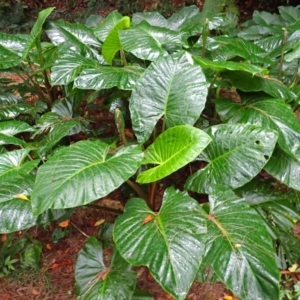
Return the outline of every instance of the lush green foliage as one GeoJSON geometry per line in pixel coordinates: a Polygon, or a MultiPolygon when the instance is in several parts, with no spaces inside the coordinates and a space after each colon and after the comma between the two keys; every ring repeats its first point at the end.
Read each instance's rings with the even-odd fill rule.
{"type": "Polygon", "coordinates": [[[53,8],[42,11],[29,35],[0,34],[0,69],[18,74],[24,82],[18,86],[1,78],[0,104],[0,233],[8,233],[69,216],[74,207],[88,204],[111,193],[122,185],[130,185],[137,195],[128,201],[123,214],[118,217],[111,232],[115,246],[113,258],[109,269],[103,262],[103,244],[93,237],[89,239],[79,255],[76,267],[76,288],[79,299],[134,299],[136,276],[130,267],[145,265],[159,284],[176,299],[184,299],[193,281],[204,278],[207,267],[211,267],[218,278],[241,299],[279,299],[279,269],[296,262],[300,256],[300,241],[292,234],[292,228],[299,219],[300,127],[297,117],[300,103],[299,60],[300,10],[281,6],[279,16],[255,11],[253,20],[236,37],[226,15],[198,11],[196,6],[182,9],[167,19],[155,12],[134,14],[131,19],[115,11],[105,18],[91,15],[86,25],[57,21],[46,21],[53,8]],[[102,135],[102,128],[93,128],[93,119],[86,113],[98,96],[105,97],[105,107],[115,115],[115,132],[108,137],[102,135]],[[166,176],[173,181],[172,186],[167,186],[159,210],[154,196],[158,181],[164,186],[166,176]],[[70,144],[69,139],[82,131],[87,139],[70,144]],[[199,204],[196,200],[199,193],[207,195],[207,203],[199,204]],[[190,175],[175,181],[172,176],[177,172],[190,175]],[[135,138],[127,139],[124,127],[133,131],[135,138]],[[40,42],[44,31],[51,42],[40,42]],[[211,30],[221,34],[212,37],[211,30]]]}

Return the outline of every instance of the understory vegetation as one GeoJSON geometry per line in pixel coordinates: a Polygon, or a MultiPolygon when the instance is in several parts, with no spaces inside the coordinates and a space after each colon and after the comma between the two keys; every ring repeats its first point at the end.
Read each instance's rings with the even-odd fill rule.
{"type": "MultiPolygon", "coordinates": [[[[167,19],[157,12],[134,13],[131,18],[113,10],[106,18],[92,14],[84,24],[46,20],[54,8],[42,9],[29,34],[0,33],[0,69],[3,74],[13,74],[21,79],[18,83],[3,75],[0,81],[0,233],[9,234],[56,220],[63,221],[69,218],[76,207],[85,206],[124,186],[132,190],[124,210],[113,224],[102,224],[102,238],[90,237],[78,256],[75,273],[77,299],[135,299],[139,292],[135,290],[136,274],[132,266],[147,266],[153,277],[167,293],[176,299],[185,299],[193,281],[222,281],[239,299],[258,300],[274,300],[280,297],[280,269],[297,266],[300,256],[300,240],[293,234],[293,228],[300,219],[300,126],[299,122],[300,94],[299,72],[300,56],[300,8],[279,6],[279,14],[255,11],[252,18],[237,29],[237,18],[232,12],[218,13],[189,6],[181,9],[167,19]],[[114,116],[114,124],[109,124],[89,112],[101,109],[114,116]],[[104,248],[113,246],[113,256],[108,268],[103,259],[104,248]],[[156,198],[158,187],[164,190],[163,200],[156,198]]],[[[36,263],[41,252],[41,245],[26,235],[12,251],[10,234],[0,253],[0,265],[3,275],[8,274],[15,261],[13,255],[22,251],[20,259],[26,264],[36,263]]]]}

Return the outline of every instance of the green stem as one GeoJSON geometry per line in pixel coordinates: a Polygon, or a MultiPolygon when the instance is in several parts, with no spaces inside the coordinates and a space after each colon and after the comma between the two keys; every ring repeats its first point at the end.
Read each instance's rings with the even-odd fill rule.
{"type": "Polygon", "coordinates": [[[219,76],[219,72],[217,72],[213,77],[213,78],[209,87],[208,88],[208,93],[209,95],[212,89],[214,84],[219,76]]]}
{"type": "Polygon", "coordinates": [[[201,57],[203,58],[205,57],[206,47],[207,39],[209,35],[209,20],[206,18],[202,32],[202,39],[203,43],[202,48],[201,57]]]}
{"type": "Polygon", "coordinates": [[[139,185],[131,181],[132,180],[127,180],[126,182],[138,195],[139,196],[143,199],[148,203],[148,198],[144,191],[142,189],[139,185]]]}
{"type": "Polygon", "coordinates": [[[121,59],[123,63],[123,66],[127,66],[127,62],[126,57],[124,50],[125,49],[121,49],[120,51],[121,59]]]}
{"type": "MultiPolygon", "coordinates": [[[[51,92],[51,88],[52,88],[48,78],[48,75],[45,69],[44,71],[43,69],[42,73],[44,78],[45,84],[46,89],[48,97],[47,106],[48,104],[48,110],[51,110],[52,105],[53,101],[54,101],[53,96],[51,92]]],[[[43,60],[44,62],[43,55],[40,41],[39,37],[36,41],[36,44],[39,57],[41,67],[43,64],[43,60]]]]}
{"type": "Polygon", "coordinates": [[[282,45],[280,61],[278,75],[278,80],[281,80],[282,69],[284,57],[284,53],[287,39],[287,35],[288,33],[286,28],[283,28],[284,32],[283,31],[283,36],[281,44],[282,45]]]}

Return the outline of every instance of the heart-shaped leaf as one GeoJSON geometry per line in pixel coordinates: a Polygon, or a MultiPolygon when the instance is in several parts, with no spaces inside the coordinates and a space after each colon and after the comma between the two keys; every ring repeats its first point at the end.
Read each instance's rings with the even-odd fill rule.
{"type": "Polygon", "coordinates": [[[229,58],[237,57],[235,56],[242,57],[245,59],[254,63],[272,63],[268,58],[262,56],[266,54],[265,50],[251,42],[240,38],[224,36],[216,36],[210,43],[209,47],[214,47],[214,51],[212,52],[212,56],[213,60],[217,60],[222,61],[225,55],[229,58]]]}
{"type": "Polygon", "coordinates": [[[0,133],[8,135],[15,135],[22,132],[33,132],[36,130],[25,122],[17,121],[6,121],[0,123],[0,133]]]}
{"type": "MultiPolygon", "coordinates": [[[[49,210],[37,217],[33,216],[31,204],[29,200],[34,183],[34,178],[32,175],[18,174],[17,169],[22,169],[20,168],[16,168],[9,173],[5,172],[1,174],[0,179],[0,233],[8,233],[26,229],[38,224],[43,224],[59,218],[69,212],[66,210],[49,210]]],[[[25,155],[25,150],[19,150],[8,153],[17,160],[22,161],[22,155],[25,155]]]]}
{"type": "Polygon", "coordinates": [[[117,86],[119,89],[126,90],[132,90],[134,87],[136,82],[142,74],[144,70],[138,66],[132,66],[128,65],[123,67],[104,66],[100,68],[96,69],[86,69],[76,78],[74,82],[74,86],[80,89],[92,89],[96,90],[107,89],[117,86]]]}
{"type": "Polygon", "coordinates": [[[247,63],[240,63],[229,61],[211,61],[207,59],[194,56],[193,57],[193,58],[197,64],[198,63],[202,68],[210,68],[214,69],[218,73],[223,71],[226,70],[237,70],[251,73],[252,75],[259,74],[267,74],[268,70],[265,68],[260,67],[247,63]]]}
{"type": "Polygon", "coordinates": [[[0,90],[0,100],[1,98],[0,107],[0,120],[6,120],[14,118],[18,116],[19,114],[24,113],[30,109],[32,105],[28,104],[24,104],[22,99],[11,93],[7,92],[1,92],[0,90]]]}
{"type": "Polygon", "coordinates": [[[124,213],[116,219],[114,230],[114,239],[117,247],[121,255],[130,263],[134,265],[145,265],[149,267],[151,273],[157,282],[169,293],[176,299],[184,299],[194,279],[200,264],[202,255],[205,247],[206,229],[204,213],[198,203],[186,194],[175,190],[174,188],[168,188],[165,192],[160,212],[156,213],[149,209],[144,200],[137,198],[130,199],[126,205],[124,213]]]}
{"type": "Polygon", "coordinates": [[[114,251],[111,263],[109,267],[106,267],[103,261],[103,249],[95,237],[90,237],[81,251],[79,252],[76,264],[75,274],[77,299],[87,299],[91,300],[102,299],[109,299],[113,300],[126,299],[131,299],[132,296],[135,289],[136,279],[136,273],[130,270],[130,266],[120,255],[114,248],[114,251]]]}
{"type": "Polygon", "coordinates": [[[164,16],[163,16],[158,12],[153,12],[146,12],[140,13],[142,12],[135,13],[133,14],[132,19],[132,24],[136,25],[141,23],[144,21],[145,21],[150,24],[150,25],[159,27],[166,28],[168,27],[168,23],[164,16]]]}
{"type": "Polygon", "coordinates": [[[1,154],[0,157],[0,181],[5,180],[4,178],[7,178],[11,176],[15,175],[15,171],[18,170],[23,162],[29,151],[30,150],[23,149],[19,149],[21,150],[16,150],[1,154]]]}
{"type": "MultiPolygon", "coordinates": [[[[45,30],[48,36],[55,46],[60,45],[61,48],[63,44],[67,45],[62,49],[72,49],[88,58],[92,58],[99,62],[103,61],[103,57],[99,55],[98,51],[93,47],[100,47],[101,45],[99,41],[94,34],[93,29],[89,28],[82,24],[73,24],[60,20],[58,21],[52,22],[47,21],[45,25],[45,30]]],[[[63,50],[60,51],[63,52],[63,50]]]]}
{"type": "Polygon", "coordinates": [[[28,196],[31,194],[34,181],[34,177],[31,175],[19,174],[16,172],[12,171],[10,175],[11,176],[5,176],[5,173],[0,179],[0,203],[5,202],[12,199],[17,198],[17,195],[21,195],[28,196]]]}
{"type": "Polygon", "coordinates": [[[178,31],[184,27],[185,22],[186,22],[190,21],[188,20],[199,14],[199,8],[195,5],[190,5],[192,6],[183,7],[169,17],[167,21],[168,21],[168,27],[172,30],[178,31]]]}
{"type": "Polygon", "coordinates": [[[25,47],[26,43],[26,39],[24,39],[16,35],[8,34],[0,32],[0,54],[1,58],[0,65],[0,69],[5,69],[13,67],[18,65],[22,60],[22,53],[25,47]]]}
{"type": "Polygon", "coordinates": [[[299,191],[300,191],[300,157],[298,156],[291,155],[287,153],[278,147],[276,147],[274,152],[268,163],[266,164],[265,169],[268,173],[274,177],[288,186],[299,191]]]}
{"type": "Polygon", "coordinates": [[[160,56],[167,56],[168,52],[166,46],[172,47],[176,47],[177,44],[181,50],[182,46],[182,33],[178,33],[166,28],[156,27],[150,25],[144,21],[144,22],[127,30],[121,31],[119,33],[121,43],[125,51],[130,52],[140,59],[153,61],[160,56]]]}
{"type": "Polygon", "coordinates": [[[247,205],[244,199],[237,197],[232,191],[225,188],[218,188],[210,196],[209,200],[210,204],[210,212],[208,216],[208,240],[206,246],[205,258],[204,262],[212,266],[217,275],[235,295],[242,299],[253,300],[261,299],[268,300],[279,299],[279,279],[280,275],[275,260],[273,243],[269,235],[264,222],[255,210],[247,205]]]}
{"type": "Polygon", "coordinates": [[[104,196],[113,191],[134,174],[141,164],[143,153],[139,146],[131,146],[125,147],[113,155],[109,154],[109,145],[99,141],[81,141],[55,153],[46,163],[39,168],[31,200],[34,213],[37,215],[49,208],[56,208],[54,209],[73,207],[86,204],[104,196]]]}
{"type": "Polygon", "coordinates": [[[54,63],[51,74],[51,80],[53,85],[65,84],[65,85],[73,81],[80,72],[85,68],[95,68],[101,66],[95,59],[87,58],[79,54],[74,51],[69,51],[62,54],[54,63]]]}
{"type": "Polygon", "coordinates": [[[300,219],[300,214],[293,203],[298,202],[298,197],[297,192],[293,191],[286,192],[286,191],[283,192],[279,190],[270,190],[270,182],[263,183],[256,180],[252,180],[252,181],[240,188],[234,191],[237,195],[242,196],[247,202],[251,206],[259,211],[264,210],[268,216],[264,220],[270,224],[268,225],[274,227],[274,225],[285,231],[289,230],[294,226],[296,221],[300,219]]]}
{"type": "Polygon", "coordinates": [[[292,154],[297,152],[300,146],[300,126],[298,121],[295,116],[293,111],[290,106],[285,103],[282,99],[266,98],[260,98],[258,99],[250,100],[243,103],[239,103],[226,99],[218,99],[214,101],[216,106],[217,111],[223,121],[233,123],[246,123],[272,129],[278,132],[278,142],[281,148],[287,152],[292,154]]]}
{"type": "Polygon", "coordinates": [[[209,136],[201,130],[191,126],[185,125],[181,125],[170,128],[164,132],[155,140],[153,144],[148,147],[145,153],[143,164],[153,164],[158,166],[145,171],[139,174],[136,182],[145,183],[153,182],[165,177],[174,172],[196,158],[203,150],[208,145],[211,140],[209,136]]]}
{"type": "Polygon", "coordinates": [[[122,20],[122,16],[118,11],[114,10],[116,11],[112,11],[105,19],[100,21],[100,24],[95,28],[94,33],[97,38],[102,42],[104,42],[109,33],[119,21],[121,18],[122,20]]]}
{"type": "Polygon", "coordinates": [[[252,76],[250,73],[241,71],[225,71],[222,75],[228,78],[235,87],[245,92],[262,91],[270,95],[275,98],[280,98],[289,101],[293,101],[297,96],[286,86],[280,81],[275,78],[269,78],[263,77],[259,75],[252,76]]]}
{"type": "Polygon", "coordinates": [[[212,141],[204,151],[202,157],[208,162],[207,166],[201,169],[189,177],[185,185],[186,189],[201,193],[206,192],[212,187],[219,184],[228,186],[232,188],[236,188],[241,186],[248,182],[261,171],[271,156],[277,140],[277,133],[271,130],[251,125],[237,124],[225,124],[210,127],[206,132],[211,136],[212,141]]]}
{"type": "Polygon", "coordinates": [[[133,128],[139,143],[143,143],[148,140],[158,120],[163,116],[167,128],[178,125],[193,125],[199,117],[205,105],[207,93],[207,84],[206,79],[200,67],[194,66],[188,60],[189,55],[185,53],[175,53],[163,59],[158,59],[149,66],[137,82],[131,96],[130,103],[130,108],[133,128]]]}
{"type": "Polygon", "coordinates": [[[112,64],[112,61],[115,55],[118,51],[122,49],[122,47],[119,36],[119,31],[130,27],[130,18],[126,16],[122,18],[117,22],[117,23],[111,30],[107,36],[103,44],[102,49],[102,54],[107,63],[112,64]]]}

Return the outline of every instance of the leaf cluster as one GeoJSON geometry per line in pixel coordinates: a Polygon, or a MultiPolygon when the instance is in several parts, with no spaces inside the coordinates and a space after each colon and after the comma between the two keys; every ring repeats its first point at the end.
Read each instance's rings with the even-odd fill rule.
{"type": "Polygon", "coordinates": [[[114,11],[106,17],[90,16],[85,25],[47,19],[53,8],[42,10],[29,35],[0,34],[0,69],[20,77],[27,85],[14,85],[6,79],[1,80],[0,104],[0,233],[9,233],[70,216],[74,207],[87,205],[125,185],[131,186],[135,194],[127,203],[123,212],[117,219],[111,232],[115,246],[110,267],[103,262],[103,246],[92,236],[79,254],[75,273],[77,295],[83,299],[135,299],[136,275],[130,267],[143,265],[148,267],[155,280],[176,299],[185,299],[193,280],[205,277],[204,269],[211,268],[233,293],[242,299],[279,299],[279,268],[296,263],[300,256],[299,240],[291,232],[299,218],[300,130],[298,114],[300,92],[299,73],[299,8],[281,7],[279,16],[255,11],[253,18],[239,34],[227,28],[229,15],[225,13],[200,12],[196,6],[184,7],[168,18],[156,12],[136,13],[131,18],[114,11]],[[104,130],[109,126],[105,120],[100,120],[101,126],[94,126],[99,120],[88,113],[98,105],[100,100],[102,110],[107,109],[114,119],[113,132],[104,130]],[[166,189],[161,203],[157,203],[155,196],[158,184],[166,189]],[[205,195],[207,203],[198,204],[199,194],[205,195]],[[42,33],[48,34],[49,42],[41,39],[42,33]]]}

